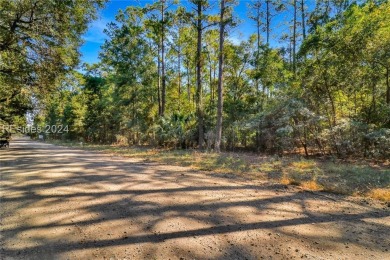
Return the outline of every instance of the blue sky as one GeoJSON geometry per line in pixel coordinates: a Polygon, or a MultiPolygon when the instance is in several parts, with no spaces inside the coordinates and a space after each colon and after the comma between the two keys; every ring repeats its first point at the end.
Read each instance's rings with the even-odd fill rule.
{"type": "MultiPolygon", "coordinates": [[[[132,5],[137,6],[142,6],[148,3],[152,3],[154,1],[140,0],[111,0],[106,5],[99,13],[99,18],[91,23],[88,31],[84,34],[83,38],[85,42],[80,49],[82,55],[81,59],[82,63],[94,63],[98,62],[98,55],[100,50],[100,46],[103,44],[106,37],[103,31],[107,23],[115,20],[115,16],[120,9],[124,9],[128,6],[132,5]]],[[[251,2],[251,0],[245,1],[238,1],[238,5],[234,8],[236,16],[241,20],[241,23],[231,32],[230,39],[236,42],[243,39],[247,39],[249,35],[255,32],[254,22],[248,19],[247,16],[249,10],[248,6],[251,2]]],[[[287,32],[288,28],[286,24],[289,19],[289,12],[287,11],[273,18],[272,22],[273,32],[273,36],[271,39],[271,44],[276,45],[278,41],[277,37],[281,36],[282,33],[287,32]]],[[[209,2],[215,6],[213,13],[218,12],[218,1],[213,0],[209,2]]],[[[188,1],[179,0],[179,4],[185,6],[189,5],[188,1]]],[[[309,8],[314,5],[312,3],[309,8]]],[[[315,2],[313,1],[305,1],[308,2],[315,2]]]]}

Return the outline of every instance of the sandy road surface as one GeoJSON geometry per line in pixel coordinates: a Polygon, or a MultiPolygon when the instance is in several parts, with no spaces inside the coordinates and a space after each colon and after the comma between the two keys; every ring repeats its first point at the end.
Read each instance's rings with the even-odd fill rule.
{"type": "Polygon", "coordinates": [[[120,158],[93,152],[61,147],[20,139],[11,143],[10,150],[0,150],[1,225],[0,250],[0,259],[207,259],[293,259],[297,258],[314,259],[390,259],[390,210],[381,203],[365,203],[360,200],[331,195],[324,196],[301,191],[290,187],[198,172],[182,167],[161,165],[140,160],[120,158]]]}

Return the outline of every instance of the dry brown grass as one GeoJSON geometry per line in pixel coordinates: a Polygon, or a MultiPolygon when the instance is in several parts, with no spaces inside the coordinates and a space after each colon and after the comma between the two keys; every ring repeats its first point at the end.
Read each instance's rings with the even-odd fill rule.
{"type": "Polygon", "coordinates": [[[365,195],[367,195],[369,197],[376,199],[390,202],[390,188],[375,188],[377,189],[373,189],[365,195]]]}
{"type": "MultiPolygon", "coordinates": [[[[137,147],[123,147],[104,145],[88,145],[83,147],[84,149],[104,151],[113,154],[134,158],[144,158],[144,159],[168,164],[184,166],[199,170],[217,173],[236,174],[245,177],[276,181],[288,185],[296,185],[308,190],[325,191],[335,193],[358,196],[363,196],[390,202],[390,168],[386,165],[373,165],[368,163],[356,162],[351,163],[345,162],[338,162],[318,160],[308,160],[301,157],[288,157],[268,156],[245,153],[223,153],[201,152],[194,150],[173,150],[137,147]]],[[[61,145],[78,146],[78,144],[70,143],[60,143],[61,145]]]]}

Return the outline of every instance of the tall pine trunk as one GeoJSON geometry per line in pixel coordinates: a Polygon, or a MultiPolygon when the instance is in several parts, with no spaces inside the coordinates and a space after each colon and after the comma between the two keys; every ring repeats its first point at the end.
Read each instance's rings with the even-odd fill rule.
{"type": "Polygon", "coordinates": [[[302,32],[303,40],[307,39],[306,38],[306,29],[305,14],[304,4],[304,0],[301,0],[301,14],[302,32]]]}
{"type": "Polygon", "coordinates": [[[204,119],[203,102],[202,97],[203,93],[202,88],[202,56],[201,58],[202,50],[202,35],[203,31],[202,22],[202,10],[203,6],[201,1],[198,1],[197,6],[197,27],[196,25],[197,32],[197,41],[196,64],[197,85],[196,94],[196,102],[198,122],[198,139],[199,149],[203,150],[204,140],[204,119]]]}
{"type": "Polygon", "coordinates": [[[266,0],[266,42],[268,46],[269,44],[270,28],[270,21],[271,17],[270,12],[270,0],[266,0]]]}
{"type": "Polygon", "coordinates": [[[178,51],[177,55],[178,65],[177,63],[178,69],[178,98],[179,112],[181,109],[181,50],[180,37],[181,29],[179,26],[178,33],[178,51]]]}
{"type": "Polygon", "coordinates": [[[216,152],[220,152],[220,149],[222,137],[223,110],[223,73],[224,57],[223,53],[224,47],[224,39],[225,23],[224,19],[225,11],[225,1],[227,0],[221,0],[220,20],[219,43],[219,59],[218,82],[218,88],[217,92],[218,92],[217,115],[216,133],[215,148],[216,152]]]}
{"type": "Polygon", "coordinates": [[[390,73],[390,69],[388,66],[386,69],[386,83],[387,87],[386,96],[386,102],[389,106],[390,104],[390,79],[389,81],[390,73]]]}
{"type": "Polygon", "coordinates": [[[187,92],[188,100],[190,103],[191,99],[191,86],[190,69],[190,61],[188,57],[186,61],[187,78],[187,92]]]}
{"type": "Polygon", "coordinates": [[[296,70],[296,41],[297,37],[296,36],[297,18],[297,0],[293,0],[294,15],[293,18],[293,29],[292,50],[292,56],[293,70],[295,76],[296,70]]]}
{"type": "Polygon", "coordinates": [[[165,0],[161,0],[162,5],[161,8],[161,19],[162,17],[161,24],[161,74],[162,80],[161,99],[161,116],[164,116],[165,112],[166,98],[166,84],[165,65],[165,29],[164,25],[165,21],[164,15],[165,11],[165,0]]]}
{"type": "Polygon", "coordinates": [[[158,49],[157,60],[158,66],[157,70],[158,74],[158,86],[157,84],[158,89],[157,92],[158,96],[158,112],[161,117],[161,68],[160,51],[160,41],[158,44],[158,49]]]}

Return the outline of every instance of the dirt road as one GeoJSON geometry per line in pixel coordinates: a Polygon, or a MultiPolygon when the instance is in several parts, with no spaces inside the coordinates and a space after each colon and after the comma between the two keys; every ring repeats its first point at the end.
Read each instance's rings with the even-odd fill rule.
{"type": "Polygon", "coordinates": [[[0,149],[1,226],[0,259],[230,259],[390,259],[390,209],[383,204],[328,194],[315,194],[276,184],[258,182],[227,176],[203,173],[181,167],[162,165],[139,160],[116,157],[99,153],[61,147],[21,139],[11,142],[11,149],[0,149]]]}

